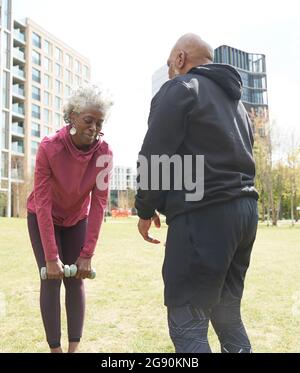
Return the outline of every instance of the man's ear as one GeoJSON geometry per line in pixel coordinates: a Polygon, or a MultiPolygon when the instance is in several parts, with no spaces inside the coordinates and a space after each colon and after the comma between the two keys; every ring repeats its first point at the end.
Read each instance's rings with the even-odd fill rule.
{"type": "Polygon", "coordinates": [[[178,67],[181,69],[184,67],[186,60],[186,54],[185,52],[181,50],[178,55],[177,58],[178,67]]]}

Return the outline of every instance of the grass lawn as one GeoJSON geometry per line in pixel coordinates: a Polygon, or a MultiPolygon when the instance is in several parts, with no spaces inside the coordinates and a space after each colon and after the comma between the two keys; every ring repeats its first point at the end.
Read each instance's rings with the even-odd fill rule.
{"type": "MultiPolygon", "coordinates": [[[[168,336],[165,307],[163,305],[163,292],[161,272],[164,250],[163,244],[157,246],[148,244],[137,234],[135,217],[127,219],[111,219],[104,223],[93,265],[97,271],[97,277],[94,281],[86,280],[87,304],[85,327],[81,347],[81,352],[173,352],[173,346],[168,336]]],[[[243,304],[243,317],[255,352],[300,352],[300,227],[283,226],[278,228],[260,226],[252,257],[252,262],[247,278],[243,304]]],[[[26,220],[0,218],[0,271],[1,275],[0,294],[0,352],[47,352],[48,348],[45,339],[39,309],[39,276],[27,233],[26,220]]],[[[62,307],[62,341],[65,348],[67,339],[64,307],[62,307]]],[[[213,351],[219,351],[218,343],[213,330],[209,330],[210,340],[213,351]]],[[[167,228],[164,224],[160,230],[155,229],[153,236],[160,238],[163,243],[167,228]]]]}

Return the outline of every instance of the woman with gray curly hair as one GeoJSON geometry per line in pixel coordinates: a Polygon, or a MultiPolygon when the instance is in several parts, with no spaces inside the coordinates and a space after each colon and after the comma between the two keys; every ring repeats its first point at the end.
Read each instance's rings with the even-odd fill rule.
{"type": "Polygon", "coordinates": [[[108,182],[109,172],[112,166],[112,153],[107,143],[101,140],[101,134],[102,126],[112,103],[97,86],[87,86],[76,89],[64,107],[64,118],[67,125],[58,131],[52,136],[44,138],[39,147],[36,160],[34,183],[34,188],[27,201],[28,219],[28,228],[32,246],[39,269],[46,267],[47,279],[41,281],[40,298],[40,305],[46,336],[51,352],[62,352],[60,340],[61,336],[60,309],[60,287],[63,280],[66,291],[66,305],[69,345],[68,352],[76,352],[82,335],[85,307],[85,296],[83,279],[89,277],[91,272],[91,261],[98,238],[108,196],[108,182]],[[77,264],[77,273],[75,278],[64,277],[64,265],[70,265],[77,264]]]}

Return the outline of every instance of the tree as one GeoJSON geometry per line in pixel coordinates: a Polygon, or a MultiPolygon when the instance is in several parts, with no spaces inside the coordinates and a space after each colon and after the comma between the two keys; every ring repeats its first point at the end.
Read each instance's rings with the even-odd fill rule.
{"type": "Polygon", "coordinates": [[[290,198],[290,212],[292,224],[293,226],[295,222],[295,216],[297,216],[297,195],[299,195],[299,183],[297,183],[297,179],[299,178],[299,168],[300,158],[300,148],[295,148],[294,145],[294,141],[292,141],[292,145],[289,153],[287,158],[289,170],[288,177],[289,182],[290,198]]]}
{"type": "Polygon", "coordinates": [[[134,206],[135,198],[135,194],[134,190],[128,188],[127,190],[119,191],[118,194],[118,206],[119,208],[128,209],[132,209],[134,206]]]}

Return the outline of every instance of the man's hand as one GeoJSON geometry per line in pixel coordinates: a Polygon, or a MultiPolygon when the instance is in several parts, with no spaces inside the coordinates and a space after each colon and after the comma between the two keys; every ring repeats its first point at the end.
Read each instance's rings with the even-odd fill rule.
{"type": "Polygon", "coordinates": [[[85,258],[79,257],[76,262],[75,264],[77,265],[77,272],[75,278],[78,279],[83,279],[88,278],[89,274],[90,276],[91,268],[91,258],[85,258]]]}
{"type": "Polygon", "coordinates": [[[158,244],[161,242],[160,241],[154,238],[150,237],[148,233],[151,226],[152,220],[157,228],[160,228],[161,225],[159,216],[156,212],[155,214],[151,219],[145,220],[140,218],[138,224],[138,228],[139,232],[146,241],[154,244],[158,244]]]}

